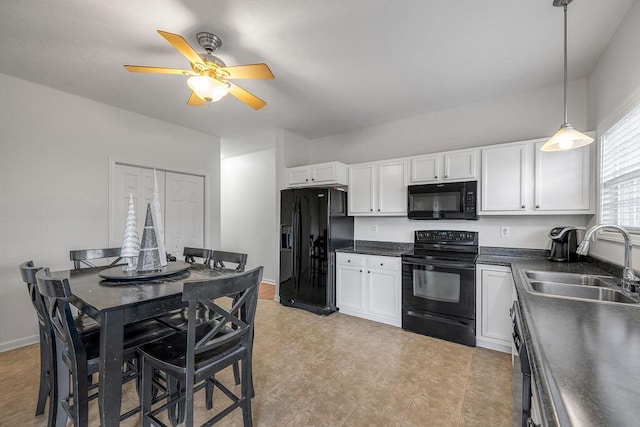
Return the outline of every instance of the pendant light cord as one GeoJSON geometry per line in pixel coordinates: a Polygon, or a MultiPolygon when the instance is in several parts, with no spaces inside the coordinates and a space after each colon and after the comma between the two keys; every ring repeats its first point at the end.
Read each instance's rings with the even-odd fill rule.
{"type": "Polygon", "coordinates": [[[567,66],[567,60],[568,62],[567,55],[567,4],[564,4],[563,9],[564,7],[564,124],[568,123],[567,102],[567,87],[568,83],[567,66]]]}

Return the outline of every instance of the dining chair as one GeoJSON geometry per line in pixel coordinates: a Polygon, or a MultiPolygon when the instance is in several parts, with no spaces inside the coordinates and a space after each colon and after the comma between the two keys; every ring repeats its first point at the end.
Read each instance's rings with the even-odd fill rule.
{"type": "MultiPolygon", "coordinates": [[[[50,419],[50,425],[66,426],[67,418],[71,418],[75,426],[88,426],[88,402],[97,397],[97,393],[90,394],[99,386],[91,380],[93,374],[99,371],[100,335],[97,330],[93,333],[81,333],[72,314],[70,300],[72,294],[67,278],[52,277],[47,268],[36,272],[37,289],[42,299],[42,305],[50,326],[52,341],[49,363],[55,373],[50,385],[50,406],[55,406],[53,423],[50,419]],[[58,392],[64,390],[67,395],[61,396],[58,392]]],[[[123,381],[137,379],[139,366],[137,346],[172,335],[174,330],[153,320],[144,320],[126,326],[124,330],[123,344],[125,365],[131,368],[123,372],[123,381]]],[[[138,407],[120,416],[124,419],[138,412],[138,407]]]]}
{"type": "Polygon", "coordinates": [[[95,267],[97,266],[90,261],[95,260],[109,258],[117,258],[108,265],[111,266],[116,265],[122,258],[120,257],[121,247],[115,248],[93,249],[73,250],[69,251],[70,259],[74,264],[74,269],[81,269],[83,264],[88,267],[95,267]]]}
{"type": "Polygon", "coordinates": [[[196,258],[201,258],[204,264],[209,264],[211,256],[212,250],[210,249],[200,248],[184,247],[183,254],[185,258],[185,262],[193,263],[197,262],[196,258]]]}
{"type": "MultiPolygon", "coordinates": [[[[263,266],[250,271],[236,275],[227,275],[212,279],[184,283],[182,300],[188,304],[188,325],[186,330],[139,348],[142,359],[141,425],[145,427],[151,424],[165,426],[156,415],[179,404],[185,407],[186,426],[194,426],[194,393],[210,384],[220,390],[233,402],[204,423],[210,425],[217,422],[236,408],[242,407],[244,426],[252,426],[250,389],[253,331],[259,284],[262,278],[263,266]],[[168,396],[165,403],[152,410],[152,382],[154,370],[162,371],[166,376],[184,385],[175,396],[168,396]],[[216,373],[237,362],[242,363],[242,378],[239,396],[215,378],[216,373]],[[216,320],[203,324],[198,321],[198,305],[203,305],[216,314],[216,320]],[[218,304],[221,297],[233,297],[231,307],[218,304]]],[[[212,407],[207,401],[207,409],[212,407]]],[[[206,396],[208,401],[213,396],[206,396]]]]}
{"type": "Polygon", "coordinates": [[[27,284],[27,288],[30,295],[31,301],[37,316],[39,332],[40,362],[40,372],[38,398],[37,402],[35,415],[40,415],[44,413],[45,405],[48,398],[50,402],[49,406],[48,421],[49,425],[53,425],[55,418],[56,410],[56,405],[52,404],[51,394],[55,385],[55,365],[51,363],[51,356],[55,351],[55,343],[53,339],[53,332],[46,311],[44,307],[44,303],[37,287],[36,274],[42,267],[35,267],[33,261],[26,261],[20,265],[20,269],[22,280],[27,284]]]}
{"type": "Polygon", "coordinates": [[[245,271],[246,264],[247,260],[247,254],[243,253],[231,252],[214,250],[211,257],[212,266],[215,268],[230,268],[224,263],[229,263],[236,264],[235,270],[241,272],[245,271]]]}

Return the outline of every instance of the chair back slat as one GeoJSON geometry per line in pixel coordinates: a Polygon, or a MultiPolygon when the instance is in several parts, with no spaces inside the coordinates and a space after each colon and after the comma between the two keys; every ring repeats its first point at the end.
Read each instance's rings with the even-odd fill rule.
{"type": "Polygon", "coordinates": [[[185,247],[183,251],[183,255],[185,258],[185,262],[193,263],[197,262],[196,258],[201,258],[203,261],[203,263],[208,265],[210,263],[211,255],[213,251],[211,249],[199,248],[185,247]]]}
{"type": "Polygon", "coordinates": [[[232,342],[242,343],[249,350],[251,346],[253,333],[253,325],[257,302],[258,288],[262,277],[263,267],[259,267],[250,271],[237,275],[228,275],[208,280],[185,282],[183,289],[183,300],[189,303],[189,318],[187,330],[187,357],[186,366],[188,372],[193,372],[196,355],[216,350],[222,346],[232,342]],[[198,305],[205,305],[212,313],[215,321],[207,332],[196,340],[197,316],[198,305]],[[223,307],[214,301],[224,297],[231,297],[231,307],[223,307]]]}
{"type": "Polygon", "coordinates": [[[241,272],[245,271],[247,261],[247,257],[248,257],[246,253],[242,253],[223,251],[214,250],[211,259],[213,263],[213,268],[228,268],[224,263],[231,263],[236,264],[235,270],[241,272]]]}
{"type": "Polygon", "coordinates": [[[73,365],[86,364],[86,350],[82,342],[76,326],[70,306],[69,300],[72,294],[70,288],[69,283],[67,278],[55,278],[51,276],[48,269],[43,269],[36,274],[37,283],[38,289],[43,298],[47,313],[50,322],[58,344],[65,357],[72,361],[73,365]]]}
{"type": "Polygon", "coordinates": [[[122,258],[120,257],[121,251],[121,247],[116,248],[89,249],[79,250],[74,250],[70,251],[70,259],[74,264],[74,269],[80,269],[84,265],[88,267],[97,267],[91,260],[95,260],[109,258],[117,258],[108,265],[112,266],[120,262],[122,258]]]}
{"type": "Polygon", "coordinates": [[[37,283],[36,274],[42,267],[35,267],[33,261],[26,261],[20,265],[20,269],[22,280],[26,283],[32,304],[35,310],[40,325],[48,330],[49,326],[46,310],[42,296],[38,290],[37,283]]]}

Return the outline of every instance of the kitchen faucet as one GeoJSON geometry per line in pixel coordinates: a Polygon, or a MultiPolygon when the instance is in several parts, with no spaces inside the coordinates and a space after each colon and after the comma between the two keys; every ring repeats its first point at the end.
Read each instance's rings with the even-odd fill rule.
{"type": "Polygon", "coordinates": [[[581,255],[587,255],[589,250],[590,242],[595,232],[601,229],[608,229],[618,231],[623,236],[625,244],[625,248],[624,265],[622,277],[622,286],[623,290],[629,293],[634,293],[636,284],[639,280],[631,268],[631,260],[632,256],[631,251],[631,236],[627,230],[620,226],[611,224],[602,224],[591,227],[586,233],[583,240],[577,248],[576,252],[581,255]]]}

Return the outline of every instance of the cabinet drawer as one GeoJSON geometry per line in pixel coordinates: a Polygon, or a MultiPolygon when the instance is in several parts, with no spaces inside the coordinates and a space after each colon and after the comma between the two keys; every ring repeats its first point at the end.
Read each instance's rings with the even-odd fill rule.
{"type": "Polygon", "coordinates": [[[366,256],[366,266],[369,268],[397,270],[399,271],[401,267],[401,257],[371,256],[366,256]]]}
{"type": "Polygon", "coordinates": [[[346,253],[342,253],[338,252],[336,255],[336,264],[338,265],[355,266],[364,267],[365,263],[365,255],[346,253]]]}

